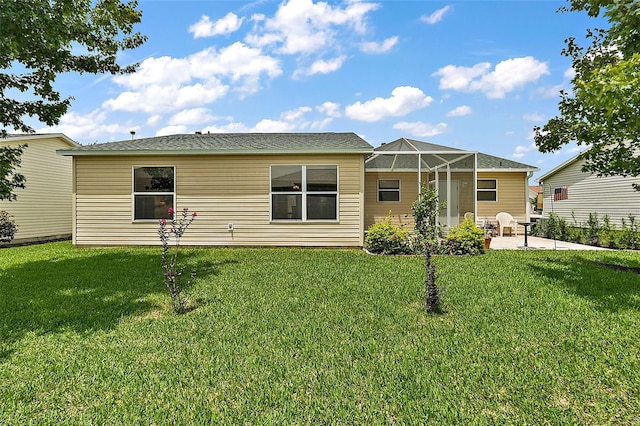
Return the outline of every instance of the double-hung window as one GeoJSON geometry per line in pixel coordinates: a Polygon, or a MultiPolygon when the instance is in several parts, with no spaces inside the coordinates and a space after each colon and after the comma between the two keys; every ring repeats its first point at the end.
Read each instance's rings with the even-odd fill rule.
{"type": "Polygon", "coordinates": [[[392,180],[378,180],[378,202],[396,202],[400,201],[400,179],[394,179],[392,180]]]}
{"type": "Polygon", "coordinates": [[[155,220],[164,218],[168,219],[173,217],[169,212],[169,208],[175,208],[175,169],[172,165],[165,167],[133,167],[133,221],[155,220]]]}
{"type": "Polygon", "coordinates": [[[497,201],[497,179],[478,179],[477,182],[477,201],[497,201]]]}
{"type": "Polygon", "coordinates": [[[273,221],[338,221],[338,167],[334,165],[273,165],[271,169],[271,215],[273,221]]]}

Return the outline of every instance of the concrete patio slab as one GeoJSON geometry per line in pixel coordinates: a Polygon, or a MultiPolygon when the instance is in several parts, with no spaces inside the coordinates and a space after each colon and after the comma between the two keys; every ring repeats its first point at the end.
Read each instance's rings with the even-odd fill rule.
{"type": "MultiPolygon", "coordinates": [[[[592,246],[566,242],[564,241],[556,241],[544,238],[528,236],[528,249],[567,250],[610,250],[606,248],[592,246]]],[[[518,236],[513,236],[493,237],[490,245],[490,249],[509,249],[514,250],[519,249],[523,249],[524,245],[524,236],[520,235],[518,236]]]]}

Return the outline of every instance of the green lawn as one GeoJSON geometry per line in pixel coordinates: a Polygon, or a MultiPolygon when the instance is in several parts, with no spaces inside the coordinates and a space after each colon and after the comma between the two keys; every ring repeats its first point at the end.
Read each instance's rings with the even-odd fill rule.
{"type": "Polygon", "coordinates": [[[640,255],[626,252],[494,251],[478,257],[437,257],[445,314],[432,316],[423,311],[423,265],[420,257],[374,257],[357,250],[240,249],[195,249],[184,252],[199,272],[192,294],[199,307],[183,316],[174,315],[160,272],[160,248],[76,249],[68,242],[0,249],[0,423],[5,424],[443,424],[640,424],[640,274],[606,268],[603,263],[640,267],[640,255]]]}

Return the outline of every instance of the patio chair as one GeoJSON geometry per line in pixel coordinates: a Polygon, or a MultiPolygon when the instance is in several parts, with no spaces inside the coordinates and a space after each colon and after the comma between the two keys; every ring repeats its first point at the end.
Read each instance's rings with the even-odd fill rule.
{"type": "Polygon", "coordinates": [[[469,219],[469,218],[475,221],[476,225],[480,228],[484,229],[485,225],[485,221],[482,219],[475,219],[475,214],[472,212],[466,212],[463,217],[465,218],[463,219],[469,219]]]}
{"type": "Polygon", "coordinates": [[[499,230],[499,234],[501,237],[503,236],[504,228],[511,228],[511,234],[517,236],[517,229],[518,225],[516,221],[512,215],[506,212],[499,212],[496,216],[496,220],[498,223],[499,230]]]}

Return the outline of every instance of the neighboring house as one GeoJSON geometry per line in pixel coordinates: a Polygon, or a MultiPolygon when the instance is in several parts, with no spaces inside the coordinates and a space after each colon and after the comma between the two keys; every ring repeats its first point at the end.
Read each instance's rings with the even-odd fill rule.
{"type": "Polygon", "coordinates": [[[26,189],[18,189],[13,192],[18,196],[16,201],[0,201],[0,210],[8,211],[19,228],[12,243],[22,243],[64,238],[69,238],[72,233],[72,163],[71,159],[56,155],[56,150],[79,147],[78,144],[62,134],[32,134],[30,135],[9,135],[5,138],[0,138],[0,146],[15,146],[27,144],[21,158],[22,164],[16,171],[26,177],[26,189]]]}
{"type": "Polygon", "coordinates": [[[412,223],[411,203],[417,198],[421,179],[438,187],[442,198],[450,201],[441,221],[451,226],[457,225],[466,211],[477,212],[477,217],[494,220],[497,212],[506,210],[519,220],[527,219],[527,179],[537,168],[480,153],[459,150],[407,139],[402,139],[375,149],[354,133],[209,134],[197,134],[164,136],[90,145],[58,151],[61,156],[72,156],[74,165],[73,240],[76,245],[146,245],[159,244],[157,233],[158,219],[168,217],[167,209],[172,206],[179,212],[185,207],[199,214],[184,238],[184,244],[235,246],[360,246],[364,243],[364,232],[370,224],[385,218],[389,212],[412,223]],[[421,152],[411,152],[417,145],[421,152]]]}
{"type": "Polygon", "coordinates": [[[530,210],[531,214],[537,216],[535,217],[540,218],[543,210],[543,201],[544,197],[542,189],[542,186],[538,185],[530,185],[529,190],[530,210]]]}
{"type": "Polygon", "coordinates": [[[441,200],[446,201],[446,209],[441,213],[440,222],[449,227],[458,225],[469,211],[481,222],[495,222],[496,213],[503,211],[510,213],[517,221],[529,221],[528,180],[539,168],[482,153],[457,149],[409,139],[403,138],[376,148],[373,156],[367,159],[365,167],[365,200],[366,210],[365,221],[366,227],[382,220],[391,213],[395,223],[413,224],[411,205],[418,195],[419,188],[422,182],[428,182],[430,187],[438,187],[441,200]]]}
{"type": "Polygon", "coordinates": [[[599,177],[594,174],[582,172],[583,161],[579,154],[538,178],[543,190],[544,198],[543,217],[547,219],[552,212],[565,219],[569,225],[579,224],[586,224],[590,213],[597,213],[600,220],[606,215],[610,218],[611,223],[619,227],[624,219],[628,221],[629,214],[638,215],[640,211],[640,192],[635,191],[631,184],[640,184],[640,178],[625,177],[619,176],[599,177]]]}

